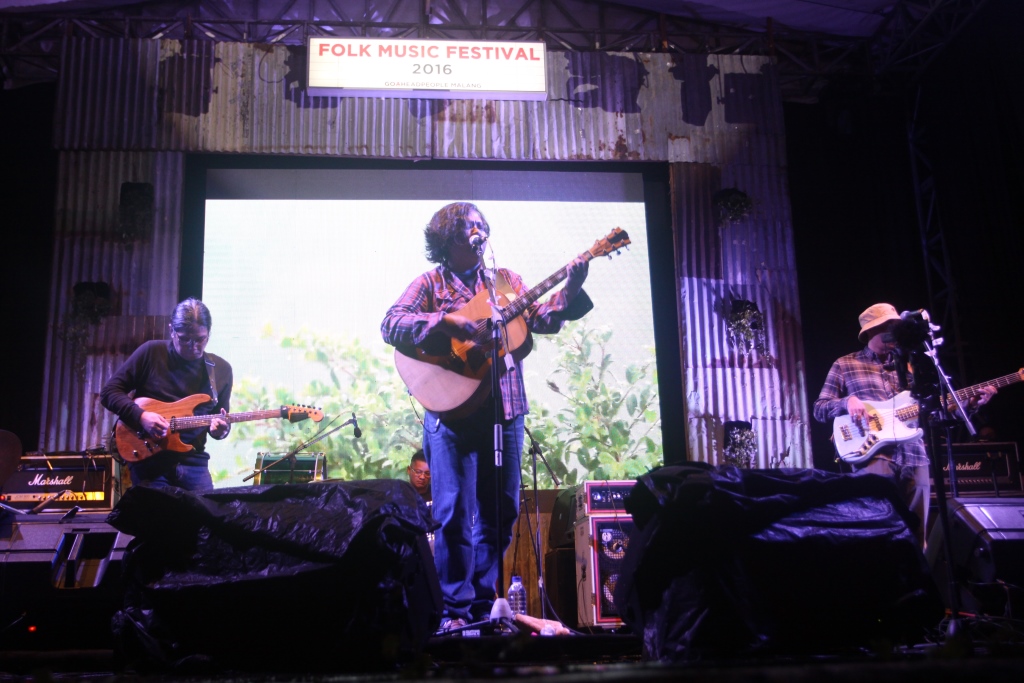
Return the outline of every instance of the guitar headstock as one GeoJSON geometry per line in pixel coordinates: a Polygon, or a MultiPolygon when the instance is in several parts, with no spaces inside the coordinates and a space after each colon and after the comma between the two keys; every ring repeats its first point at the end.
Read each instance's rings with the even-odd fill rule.
{"type": "Polygon", "coordinates": [[[605,237],[596,241],[588,253],[593,257],[606,256],[610,258],[612,253],[620,253],[621,248],[626,247],[631,243],[627,232],[618,227],[616,227],[605,237]]]}
{"type": "Polygon", "coordinates": [[[311,419],[315,422],[320,422],[324,418],[324,414],[321,409],[315,408],[310,406],[296,405],[287,405],[282,407],[283,415],[292,423],[307,419],[311,419]]]}

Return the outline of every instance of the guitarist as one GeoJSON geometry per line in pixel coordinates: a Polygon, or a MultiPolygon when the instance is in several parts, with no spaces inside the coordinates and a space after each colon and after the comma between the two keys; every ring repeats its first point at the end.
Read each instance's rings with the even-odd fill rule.
{"type": "MultiPolygon", "coordinates": [[[[900,388],[895,360],[896,345],[892,330],[902,318],[889,303],[877,303],[859,315],[861,329],[857,339],[866,346],[859,351],[840,357],[831,367],[813,410],[815,419],[824,423],[846,413],[854,420],[867,421],[868,414],[863,401],[885,401],[891,399],[907,387],[900,388]]],[[[868,461],[853,466],[855,474],[874,473],[894,479],[908,506],[922,521],[916,533],[919,546],[924,548],[930,492],[929,462],[922,437],[884,446],[868,461]]],[[[987,403],[996,392],[996,386],[984,387],[980,396],[973,397],[967,405],[972,409],[987,403]]]]}
{"type": "MultiPolygon", "coordinates": [[[[210,403],[197,407],[195,414],[226,414],[229,408],[233,377],[230,363],[219,357],[205,352],[212,324],[211,312],[201,300],[190,298],[178,303],[171,316],[168,340],[153,340],[143,343],[110,378],[101,391],[101,404],[128,425],[140,429],[156,439],[166,439],[170,422],[161,414],[144,410],[133,401],[138,398],[151,398],[171,403],[195,394],[206,394],[213,397],[210,403]]],[[[205,451],[207,432],[215,439],[225,439],[231,428],[226,420],[213,418],[209,427],[181,432],[180,439],[194,448],[192,453],[160,452],[141,461],[128,463],[132,485],[173,486],[193,491],[213,488],[208,455],[205,451]]]]}
{"type": "MultiPolygon", "coordinates": [[[[498,567],[509,544],[519,505],[520,468],[525,416],[528,411],[520,361],[500,378],[503,421],[503,487],[501,497],[501,529],[497,526],[496,478],[494,459],[494,396],[489,396],[483,405],[467,416],[452,418],[427,410],[424,419],[423,450],[432,475],[433,516],[441,526],[435,537],[435,559],[444,598],[445,616],[442,628],[458,628],[470,620],[486,619],[493,605],[498,567]]],[[[432,354],[447,355],[452,339],[467,340],[474,335],[475,322],[457,313],[479,292],[486,289],[479,245],[490,235],[490,227],[475,204],[460,202],[446,205],[436,212],[425,229],[426,256],[437,267],[416,278],[387,312],[381,325],[382,338],[391,345],[417,346],[432,354]]],[[[522,315],[530,332],[555,334],[566,321],[580,318],[594,306],[581,287],[588,273],[588,261],[578,257],[571,266],[565,286],[543,303],[533,303],[522,315]]],[[[520,296],[528,289],[517,274],[501,268],[500,274],[520,296]]]]}

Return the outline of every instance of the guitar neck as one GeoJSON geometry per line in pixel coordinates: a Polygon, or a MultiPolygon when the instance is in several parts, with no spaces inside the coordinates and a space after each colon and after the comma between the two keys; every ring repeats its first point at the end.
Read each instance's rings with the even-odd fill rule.
{"type": "Polygon", "coordinates": [[[276,418],[282,416],[282,409],[269,410],[235,413],[225,415],[217,414],[176,417],[171,419],[171,431],[182,431],[209,426],[214,418],[220,418],[230,423],[276,418]]]}
{"type": "MultiPolygon", "coordinates": [[[[1022,381],[1021,372],[1012,373],[996,379],[961,389],[956,391],[956,395],[961,401],[970,399],[981,394],[983,389],[988,386],[994,386],[1001,388],[1017,382],[1022,381]]],[[[952,400],[952,396],[947,393],[947,400],[952,400]]]]}
{"type": "MultiPolygon", "coordinates": [[[[504,319],[509,320],[517,318],[534,302],[559,283],[567,278],[569,269],[572,264],[570,262],[526,292],[522,296],[517,298],[504,309],[504,319]]],[[[588,250],[579,256],[586,261],[592,260],[593,256],[588,250]]]]}

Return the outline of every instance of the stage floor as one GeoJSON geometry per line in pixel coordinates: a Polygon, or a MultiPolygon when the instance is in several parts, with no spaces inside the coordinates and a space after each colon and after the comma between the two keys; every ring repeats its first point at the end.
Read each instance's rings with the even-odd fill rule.
{"type": "MultiPolygon", "coordinates": [[[[0,681],[150,681],[154,683],[193,683],[197,681],[251,681],[255,683],[297,680],[328,683],[341,680],[351,683],[428,679],[438,681],[498,680],[542,676],[557,683],[639,681],[693,681],[723,683],[738,681],[855,682],[890,683],[963,681],[1001,683],[1020,683],[1024,678],[1024,640],[1007,632],[1002,640],[956,646],[947,642],[867,652],[862,650],[840,653],[667,663],[643,661],[640,638],[628,635],[434,637],[419,656],[387,670],[367,671],[354,662],[339,662],[335,669],[308,671],[302,664],[302,653],[296,653],[295,667],[284,671],[261,671],[255,663],[251,670],[220,670],[198,661],[174,671],[125,669],[111,650],[81,650],[0,652],[0,681]]],[[[269,642],[253,646],[253,658],[258,661],[260,650],[273,644],[269,642]]]]}

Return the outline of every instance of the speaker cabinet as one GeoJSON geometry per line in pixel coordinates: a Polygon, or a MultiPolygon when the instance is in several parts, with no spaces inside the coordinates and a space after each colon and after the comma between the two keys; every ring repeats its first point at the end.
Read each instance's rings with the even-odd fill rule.
{"type": "Polygon", "coordinates": [[[952,498],[947,502],[950,530],[949,545],[952,564],[952,576],[948,566],[941,524],[934,524],[928,543],[928,557],[935,578],[946,600],[950,604],[950,578],[955,581],[962,608],[968,611],[996,616],[1006,614],[1009,608],[1024,609],[1024,498],[952,498]]]}
{"type": "Polygon", "coordinates": [[[575,528],[576,571],[578,608],[577,612],[579,625],[614,628],[622,625],[622,619],[613,602],[614,589],[618,581],[629,540],[636,528],[630,515],[594,515],[580,521],[575,528]]]}
{"type": "Polygon", "coordinates": [[[111,619],[122,601],[121,578],[123,556],[131,537],[116,530],[105,522],[106,514],[84,513],[63,522],[56,516],[5,515],[0,523],[0,619],[4,632],[0,647],[11,650],[108,649],[112,647],[111,619]]]}
{"type": "Polygon", "coordinates": [[[575,553],[574,548],[555,548],[545,553],[545,586],[550,603],[555,612],[555,618],[569,628],[578,628],[577,612],[575,553]]]}

